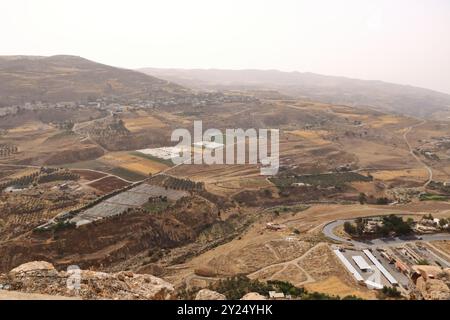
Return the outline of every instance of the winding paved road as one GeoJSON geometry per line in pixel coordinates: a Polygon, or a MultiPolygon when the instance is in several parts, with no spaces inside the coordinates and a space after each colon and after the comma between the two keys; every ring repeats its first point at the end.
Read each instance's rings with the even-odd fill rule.
{"type": "Polygon", "coordinates": [[[356,247],[381,247],[385,246],[398,245],[410,242],[425,241],[425,242],[434,241],[450,240],[450,233],[426,234],[419,237],[415,236],[396,237],[390,238],[381,238],[365,241],[357,241],[343,238],[335,234],[333,231],[336,227],[343,225],[347,221],[351,222],[355,219],[349,219],[347,220],[336,220],[325,225],[322,231],[325,236],[330,239],[341,243],[354,245],[356,247]]]}

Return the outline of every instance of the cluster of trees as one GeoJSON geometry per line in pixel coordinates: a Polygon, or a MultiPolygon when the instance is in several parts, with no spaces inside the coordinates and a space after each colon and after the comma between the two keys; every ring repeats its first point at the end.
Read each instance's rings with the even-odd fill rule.
{"type": "MultiPolygon", "coordinates": [[[[250,292],[256,292],[267,297],[269,291],[281,292],[294,298],[305,300],[340,300],[340,296],[333,296],[317,292],[308,292],[306,289],[297,287],[290,283],[285,281],[271,280],[266,282],[262,282],[258,280],[252,280],[243,275],[240,275],[221,280],[217,283],[211,285],[210,289],[223,294],[229,299],[234,300],[238,300],[246,294],[250,292]]],[[[360,299],[354,296],[346,296],[341,300],[360,299]]]]}
{"type": "Polygon", "coordinates": [[[0,185],[0,190],[4,189],[11,186],[26,187],[32,184],[36,185],[41,183],[45,183],[55,181],[71,180],[75,180],[79,179],[79,175],[71,172],[71,171],[63,169],[47,168],[41,168],[41,170],[32,173],[15,179],[10,180],[1,184],[0,185]]]}
{"type": "Polygon", "coordinates": [[[95,127],[89,130],[89,134],[97,138],[105,138],[107,139],[116,136],[124,136],[129,135],[130,132],[126,127],[122,119],[118,120],[116,120],[111,123],[110,123],[104,127],[95,127]]]}
{"type": "MultiPolygon", "coordinates": [[[[414,223],[413,219],[409,218],[405,222],[402,217],[399,217],[395,215],[390,215],[388,216],[384,216],[379,224],[372,233],[373,234],[385,236],[393,235],[397,235],[397,236],[410,234],[412,231],[412,224],[414,223]]],[[[365,232],[368,219],[357,218],[353,224],[348,221],[344,223],[344,231],[349,234],[355,236],[362,236],[365,232]]]]}
{"type": "Polygon", "coordinates": [[[38,176],[36,183],[45,183],[55,181],[74,180],[78,180],[80,176],[68,170],[60,170],[62,171],[57,171],[53,173],[38,176]]]}
{"type": "Polygon", "coordinates": [[[381,291],[381,295],[384,297],[393,298],[401,298],[401,293],[394,287],[390,287],[384,286],[381,291]]]}
{"type": "Polygon", "coordinates": [[[395,215],[390,215],[382,218],[382,225],[377,228],[377,233],[384,235],[382,236],[387,236],[391,234],[400,235],[404,235],[412,233],[412,228],[413,220],[411,219],[404,221],[402,217],[399,217],[395,215]]]}
{"type": "Polygon", "coordinates": [[[344,231],[348,234],[356,236],[362,236],[364,233],[366,222],[365,220],[361,218],[357,218],[355,221],[355,224],[353,224],[348,221],[347,220],[344,224],[344,231]]]}
{"type": "Polygon", "coordinates": [[[364,193],[360,193],[358,199],[361,205],[362,204],[369,203],[379,205],[386,205],[390,203],[391,201],[390,199],[386,197],[382,197],[376,198],[372,196],[369,196],[369,197],[364,193]]]}
{"type": "Polygon", "coordinates": [[[0,158],[10,156],[10,155],[18,153],[18,148],[16,145],[10,144],[0,144],[0,158]]]}
{"type": "Polygon", "coordinates": [[[74,126],[74,122],[70,120],[68,120],[63,122],[57,123],[57,125],[58,129],[63,130],[70,131],[72,130],[74,126]]]}
{"type": "Polygon", "coordinates": [[[161,196],[161,195],[157,197],[149,197],[148,202],[152,203],[155,202],[167,202],[168,200],[167,196],[161,196]]]}
{"type": "Polygon", "coordinates": [[[0,185],[0,190],[2,190],[8,187],[12,186],[16,186],[25,187],[33,183],[33,182],[40,174],[41,173],[37,171],[30,174],[22,176],[18,178],[10,180],[1,184],[0,185]]]}
{"type": "Polygon", "coordinates": [[[177,190],[194,191],[200,191],[204,190],[204,183],[202,182],[195,182],[191,180],[187,179],[176,178],[174,177],[168,176],[168,178],[164,180],[164,184],[163,182],[164,187],[177,190]]]}
{"type": "Polygon", "coordinates": [[[17,198],[11,200],[4,203],[0,208],[0,212],[5,215],[18,214],[22,214],[26,215],[30,214],[44,210],[46,206],[44,202],[41,199],[28,197],[18,201],[17,198]]]}

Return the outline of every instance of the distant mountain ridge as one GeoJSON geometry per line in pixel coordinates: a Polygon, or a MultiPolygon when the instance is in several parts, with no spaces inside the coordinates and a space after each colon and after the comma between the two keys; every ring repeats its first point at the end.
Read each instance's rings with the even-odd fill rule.
{"type": "Polygon", "coordinates": [[[0,106],[36,101],[50,102],[67,101],[74,101],[116,96],[135,98],[162,97],[182,94],[188,90],[180,86],[136,71],[118,68],[94,62],[77,56],[59,55],[50,57],[36,56],[0,56],[0,106]]]}
{"type": "Polygon", "coordinates": [[[143,68],[138,71],[196,89],[233,89],[240,90],[245,89],[252,90],[259,89],[276,90],[283,94],[298,98],[303,98],[336,104],[343,104],[355,106],[369,106],[380,110],[422,117],[438,117],[442,113],[450,113],[450,95],[435,91],[411,86],[395,84],[379,81],[354,79],[342,77],[328,76],[311,73],[291,72],[284,72],[276,70],[231,70],[209,69],[177,69],[143,68]]]}

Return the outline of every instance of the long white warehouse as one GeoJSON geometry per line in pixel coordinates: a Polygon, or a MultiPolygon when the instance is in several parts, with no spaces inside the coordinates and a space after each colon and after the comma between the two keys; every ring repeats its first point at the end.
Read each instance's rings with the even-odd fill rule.
{"type": "Polygon", "coordinates": [[[335,249],[334,252],[339,259],[344,265],[350,273],[354,276],[357,281],[364,281],[363,277],[358,273],[358,272],[345,257],[338,249],[335,249]]]}
{"type": "Polygon", "coordinates": [[[361,270],[366,272],[367,271],[372,270],[372,269],[369,265],[364,259],[362,256],[352,256],[353,261],[356,263],[356,264],[361,270]]]}
{"type": "Polygon", "coordinates": [[[398,281],[390,274],[378,260],[369,250],[366,249],[362,251],[366,254],[366,255],[372,262],[380,271],[387,279],[392,285],[398,285],[398,281]]]}

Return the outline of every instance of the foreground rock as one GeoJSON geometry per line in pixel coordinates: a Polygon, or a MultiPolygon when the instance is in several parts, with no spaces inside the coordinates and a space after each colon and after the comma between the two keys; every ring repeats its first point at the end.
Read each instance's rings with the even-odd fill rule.
{"type": "Polygon", "coordinates": [[[443,269],[437,266],[425,265],[418,266],[412,266],[413,270],[421,275],[416,279],[416,289],[421,297],[426,300],[450,300],[450,268],[443,269]]]}
{"type": "Polygon", "coordinates": [[[241,300],[264,300],[268,299],[264,296],[256,292],[252,292],[248,293],[241,298],[241,300]]]}
{"type": "Polygon", "coordinates": [[[0,290],[0,300],[79,300],[82,298],[76,297],[69,297],[54,295],[46,295],[34,293],[26,293],[15,291],[4,290],[0,290]]]}
{"type": "Polygon", "coordinates": [[[198,290],[197,296],[196,294],[195,300],[226,300],[226,296],[215,291],[214,291],[207,289],[203,289],[199,291],[198,290]]]}
{"type": "Polygon", "coordinates": [[[83,270],[69,267],[69,271],[62,271],[58,272],[51,264],[43,261],[37,261],[24,264],[10,271],[8,274],[0,275],[0,284],[3,288],[7,286],[10,290],[28,293],[35,293],[58,296],[79,297],[83,299],[113,299],[128,300],[135,299],[158,300],[169,299],[174,298],[174,289],[171,284],[161,279],[151,275],[141,274],[135,274],[131,272],[107,273],[83,270]]]}

